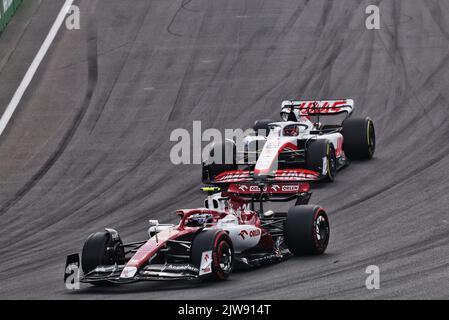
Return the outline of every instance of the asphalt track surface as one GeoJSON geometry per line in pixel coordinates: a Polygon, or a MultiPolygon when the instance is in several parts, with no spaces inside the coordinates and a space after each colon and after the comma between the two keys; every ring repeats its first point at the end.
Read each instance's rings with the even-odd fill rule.
{"type": "MultiPolygon", "coordinates": [[[[449,200],[448,191],[449,143],[449,2],[442,0],[367,1],[283,0],[154,0],[84,0],[75,2],[81,8],[81,31],[61,30],[0,141],[0,298],[77,299],[275,299],[449,298],[449,200]],[[174,210],[181,207],[198,207],[201,203],[199,166],[173,166],[170,161],[170,133],[177,128],[191,129],[193,120],[201,120],[204,128],[249,128],[257,118],[277,118],[281,101],[288,97],[315,98],[352,97],[356,102],[355,116],[370,116],[376,122],[378,148],[374,161],[354,163],[339,174],[336,182],[316,190],[312,199],[330,212],[332,238],[325,256],[295,258],[283,263],[252,271],[235,273],[226,283],[146,283],[102,289],[85,286],[79,292],[66,292],[62,281],[65,255],[79,251],[86,236],[107,226],[118,228],[126,241],[139,240],[146,236],[147,220],[175,221],[174,210]],[[365,29],[365,6],[375,3],[381,8],[381,30],[365,29]],[[381,290],[368,291],[365,287],[365,268],[375,264],[381,269],[381,290]]],[[[62,6],[62,1],[52,0],[31,1],[27,0],[0,41],[0,113],[4,110],[62,6]]]]}

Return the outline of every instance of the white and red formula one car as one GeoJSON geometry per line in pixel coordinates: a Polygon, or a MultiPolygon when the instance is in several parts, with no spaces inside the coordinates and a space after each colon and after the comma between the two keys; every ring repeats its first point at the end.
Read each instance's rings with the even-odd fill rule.
{"type": "Polygon", "coordinates": [[[375,131],[373,121],[369,118],[355,119],[351,118],[354,105],[354,100],[344,100],[306,101],[283,101],[281,113],[282,122],[267,120],[256,121],[254,128],[255,134],[248,136],[244,139],[243,150],[238,148],[235,142],[227,140],[225,143],[213,145],[209,158],[203,162],[203,182],[216,184],[227,183],[256,179],[273,179],[277,181],[287,181],[316,180],[333,181],[338,170],[348,165],[350,160],[363,159],[371,159],[375,151],[375,131]]]}
{"type": "Polygon", "coordinates": [[[324,253],[328,245],[330,230],[328,217],[324,209],[319,206],[306,205],[311,197],[309,183],[284,183],[280,184],[264,183],[230,184],[223,193],[218,187],[202,188],[209,193],[203,208],[180,210],[176,212],[180,217],[180,223],[166,226],[150,220],[149,239],[138,242],[123,244],[118,232],[112,229],[92,234],[85,243],[82,251],[81,262],[78,253],[67,257],[65,276],[66,283],[73,280],[75,270],[83,269],[78,274],[80,282],[96,285],[125,284],[140,281],[163,280],[198,280],[212,278],[220,280],[227,279],[235,268],[255,267],[284,260],[291,255],[314,255],[324,253]],[[296,205],[287,212],[264,211],[263,204],[268,201],[289,201],[296,200],[296,205]]]}

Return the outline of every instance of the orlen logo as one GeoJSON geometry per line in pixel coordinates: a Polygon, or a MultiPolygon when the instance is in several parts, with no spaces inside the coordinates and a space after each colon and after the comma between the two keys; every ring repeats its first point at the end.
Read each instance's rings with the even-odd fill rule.
{"type": "MultiPolygon", "coordinates": [[[[273,192],[277,192],[280,188],[280,186],[278,185],[274,185],[270,187],[270,189],[268,189],[268,187],[265,186],[263,189],[263,192],[269,192],[267,191],[273,192]]],[[[261,192],[261,190],[259,186],[250,186],[250,192],[261,192]]]]}
{"type": "Polygon", "coordinates": [[[243,241],[247,235],[248,237],[248,231],[244,230],[242,230],[239,234],[240,237],[242,237],[243,241]]]}
{"type": "Polygon", "coordinates": [[[299,191],[299,186],[297,185],[289,185],[285,186],[282,186],[282,191],[287,192],[295,192],[299,191]]]}
{"type": "Polygon", "coordinates": [[[242,230],[239,235],[240,236],[241,236],[244,241],[246,237],[247,236],[249,235],[250,238],[253,238],[259,236],[261,233],[262,232],[258,229],[254,229],[256,230],[252,230],[249,232],[246,230],[242,230]]]}
{"type": "MultiPolygon", "coordinates": [[[[250,192],[259,192],[262,190],[257,186],[250,186],[250,192]]],[[[266,192],[266,186],[263,191],[266,192]]]]}

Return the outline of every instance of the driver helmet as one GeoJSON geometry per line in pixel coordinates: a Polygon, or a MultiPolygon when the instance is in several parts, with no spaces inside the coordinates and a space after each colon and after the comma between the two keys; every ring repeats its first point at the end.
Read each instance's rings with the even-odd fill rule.
{"type": "Polygon", "coordinates": [[[215,217],[211,214],[196,214],[189,217],[189,218],[186,223],[187,226],[190,227],[201,227],[209,223],[212,223],[214,218],[215,217]]]}
{"type": "Polygon", "coordinates": [[[285,127],[283,133],[284,136],[290,136],[294,137],[299,135],[299,129],[297,125],[290,125],[285,127]]]}

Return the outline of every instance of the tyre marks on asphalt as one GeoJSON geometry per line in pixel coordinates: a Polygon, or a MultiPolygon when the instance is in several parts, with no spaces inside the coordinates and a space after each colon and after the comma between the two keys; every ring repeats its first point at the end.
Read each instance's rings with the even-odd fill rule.
{"type": "MultiPolygon", "coordinates": [[[[359,1],[293,1],[278,3],[248,0],[245,4],[240,1],[192,1],[177,15],[172,31],[179,32],[189,18],[185,9],[193,9],[198,18],[182,37],[174,36],[164,30],[181,2],[153,2],[154,9],[168,14],[146,19],[142,32],[136,27],[128,30],[130,40],[138,33],[156,32],[150,20],[156,19],[161,34],[151,46],[142,42],[151,38],[139,37],[125,63],[105,71],[109,80],[115,79],[117,70],[123,69],[119,83],[130,83],[107,88],[109,101],[100,113],[101,104],[92,103],[78,132],[99,150],[84,148],[82,138],[73,139],[64,152],[69,157],[69,165],[56,162],[49,178],[65,191],[57,201],[47,193],[20,213],[17,207],[8,212],[8,218],[17,212],[17,222],[8,223],[16,242],[0,250],[1,257],[12,258],[0,265],[8,296],[20,295],[23,286],[13,281],[20,278],[43,289],[27,291],[31,295],[68,298],[154,298],[194,296],[200,298],[318,298],[391,296],[401,291],[411,294],[418,291],[413,285],[430,284],[432,280],[443,275],[447,263],[442,260],[449,247],[446,224],[439,221],[445,218],[445,182],[440,171],[448,162],[445,140],[449,133],[447,127],[414,126],[424,115],[415,104],[412,89],[426,108],[446,120],[445,95],[446,55],[435,57],[433,63],[419,65],[407,55],[407,36],[402,21],[404,16],[413,16],[406,23],[413,27],[418,18],[438,35],[440,31],[422,11],[427,6],[404,1],[398,6],[389,1],[378,1],[387,23],[383,23],[380,37],[356,24],[365,11],[359,1]],[[278,117],[280,100],[293,94],[316,96],[349,94],[358,100],[356,115],[372,115],[379,130],[379,149],[373,162],[356,164],[341,173],[335,184],[315,190],[313,201],[325,205],[331,213],[333,236],[328,253],[321,257],[296,258],[281,264],[245,273],[236,273],[229,282],[196,287],[145,284],[118,289],[87,289],[75,294],[65,295],[60,281],[61,257],[69,250],[81,246],[85,235],[105,226],[118,227],[128,241],[145,234],[145,221],[149,218],[170,222],[172,209],[199,205],[203,197],[197,192],[199,167],[173,167],[165,156],[170,146],[167,142],[170,131],[177,127],[188,128],[192,120],[201,114],[201,120],[220,128],[249,126],[255,118],[278,117]],[[380,264],[385,274],[381,290],[375,294],[364,289],[364,268],[372,263],[380,264]],[[122,121],[119,106],[124,101],[136,113],[122,121]],[[29,216],[35,208],[44,209],[45,215],[32,221],[29,216]],[[155,89],[145,97],[140,90],[151,86],[155,89]],[[209,32],[220,31],[212,43],[209,32]],[[117,126],[109,136],[105,135],[109,126],[117,126]],[[154,78],[170,79],[170,83],[156,82],[154,78]],[[144,122],[148,130],[136,130],[144,122]],[[160,101],[170,101],[163,107],[159,107],[160,101]],[[99,137],[112,140],[104,144],[99,137]]],[[[103,22],[115,25],[116,21],[102,16],[103,22]]],[[[98,91],[102,80],[101,76],[94,97],[103,97],[98,91]]],[[[429,2],[432,12],[437,9],[435,2],[429,2]]],[[[135,9],[135,14],[140,16],[144,11],[135,9]]],[[[424,38],[415,49],[425,45],[424,38]]],[[[35,187],[33,195],[39,194],[35,187]]]]}
{"type": "MultiPolygon", "coordinates": [[[[29,70],[25,76],[24,80],[19,87],[11,102],[0,121],[0,135],[6,127],[16,108],[24,94],[27,87],[32,80],[37,69],[44,58],[58,31],[64,20],[63,20],[74,0],[67,0],[64,4],[58,17],[42,47],[38,53],[29,70]]],[[[71,128],[75,130],[69,130],[57,150],[37,173],[17,192],[13,198],[0,206],[0,216],[1,216],[25,196],[33,187],[42,178],[61,155],[77,127],[75,119],[75,125],[71,128]]],[[[76,117],[79,118],[80,114],[76,117]]]]}

